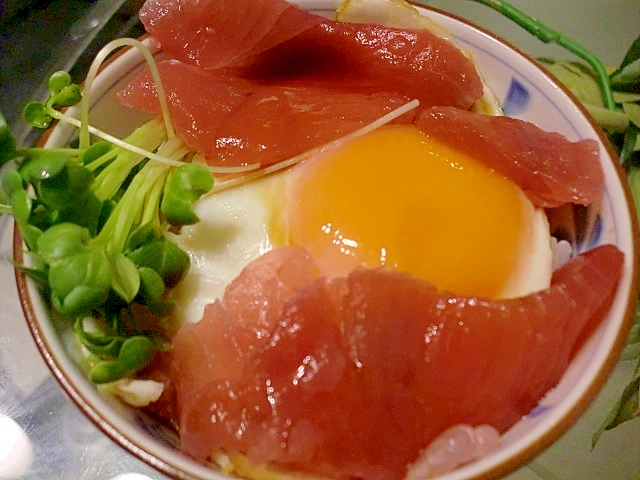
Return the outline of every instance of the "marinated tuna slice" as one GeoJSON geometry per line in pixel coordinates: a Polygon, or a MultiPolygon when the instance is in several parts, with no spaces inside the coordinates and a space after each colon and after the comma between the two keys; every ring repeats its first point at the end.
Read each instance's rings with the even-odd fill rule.
{"type": "MultiPolygon", "coordinates": [[[[263,166],[270,165],[323,145],[361,128],[407,103],[408,99],[392,94],[381,92],[364,93],[320,86],[295,87],[275,86],[261,86],[236,109],[218,131],[217,136],[220,140],[207,157],[215,164],[244,165],[258,162],[263,166]]],[[[395,119],[393,123],[411,123],[416,115],[411,111],[395,119]]]]}
{"type": "Polygon", "coordinates": [[[276,78],[286,82],[301,80],[336,85],[347,83],[360,88],[372,88],[418,99],[423,106],[450,105],[468,110],[483,93],[483,85],[473,62],[448,40],[426,30],[405,30],[373,24],[355,24],[331,20],[305,11],[282,0],[147,0],[139,14],[148,32],[157,39],[168,56],[206,69],[239,68],[247,75],[271,82],[276,78]]]}
{"type": "Polygon", "coordinates": [[[439,292],[429,283],[402,273],[383,270],[356,269],[349,276],[331,280],[315,277],[313,263],[298,246],[274,250],[247,267],[222,299],[207,310],[201,322],[183,327],[176,337],[171,355],[172,375],[178,391],[178,420],[183,451],[200,460],[217,451],[247,455],[249,461],[340,478],[403,479],[409,466],[432,440],[449,427],[460,424],[491,425],[503,432],[534,408],[544,394],[558,382],[581,341],[603,318],[621,275],[623,255],[615,246],[601,246],[571,260],[555,273],[550,288],[521,298],[498,301],[439,292]]]}
{"type": "Polygon", "coordinates": [[[435,107],[421,111],[415,123],[426,134],[454,146],[459,150],[473,156],[492,168],[510,178],[520,186],[537,207],[554,207],[567,203],[587,205],[600,198],[604,190],[604,176],[600,165],[598,143],[591,138],[572,143],[558,133],[544,131],[531,123],[503,116],[481,115],[448,107],[435,107]]]}
{"type": "Polygon", "coordinates": [[[371,24],[354,24],[327,20],[247,62],[243,68],[239,69],[242,75],[262,81],[275,81],[287,83],[317,83],[327,85],[339,85],[374,91],[389,91],[420,101],[422,108],[441,104],[468,110],[483,93],[483,86],[472,60],[466,56],[450,42],[425,30],[406,30],[371,24]]]}
{"type": "MultiPolygon", "coordinates": [[[[408,99],[395,94],[380,92],[363,93],[343,88],[329,88],[320,85],[288,86],[261,84],[220,72],[207,71],[172,59],[159,64],[159,70],[167,96],[170,113],[177,133],[190,148],[206,157],[210,164],[216,166],[235,166],[257,164],[267,166],[305,152],[361,128],[406,103],[408,99]]],[[[122,104],[153,113],[161,113],[155,85],[149,71],[145,70],[117,94],[118,101],[122,104]]],[[[399,122],[412,123],[415,114],[411,112],[395,120],[399,122]]]]}
{"type": "Polygon", "coordinates": [[[182,60],[204,68],[217,68],[241,63],[247,56],[257,54],[293,37],[307,29],[322,22],[323,18],[300,9],[283,0],[146,0],[139,13],[140,18],[146,30],[160,42],[164,51],[174,58],[182,60]]]}
{"type": "MultiPolygon", "coordinates": [[[[172,122],[177,133],[192,150],[205,155],[215,146],[217,130],[223,125],[230,112],[244,102],[253,90],[253,85],[244,79],[211,74],[190,65],[174,60],[159,62],[158,67],[167,98],[172,122]]],[[[161,113],[155,82],[149,70],[145,70],[116,94],[116,98],[121,104],[147,112],[157,114],[161,113]]]]}

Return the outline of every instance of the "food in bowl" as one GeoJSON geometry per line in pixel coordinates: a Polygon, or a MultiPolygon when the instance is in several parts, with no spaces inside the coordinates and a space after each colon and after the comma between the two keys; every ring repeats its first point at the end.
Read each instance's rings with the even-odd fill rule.
{"type": "MultiPolygon", "coordinates": [[[[458,426],[476,446],[495,448],[497,436],[527,414],[559,379],[578,347],[607,311],[623,268],[623,254],[613,245],[598,247],[565,262],[552,274],[553,246],[543,210],[575,203],[588,205],[603,197],[603,180],[596,141],[573,142],[520,121],[468,112],[484,92],[479,78],[466,71],[455,78],[472,86],[454,98],[422,96],[419,108],[398,114],[390,125],[310,154],[299,166],[209,197],[198,211],[205,231],[185,226],[176,241],[200,261],[188,243],[195,237],[223,233],[235,238],[234,226],[209,230],[207,207],[237,198],[266,199],[265,219],[286,211],[278,197],[273,210],[267,201],[287,189],[293,210],[284,229],[278,232],[282,217],[271,223],[258,219],[258,230],[269,230],[259,252],[240,252],[246,267],[205,310],[203,320],[180,328],[168,353],[159,353],[149,368],[138,375],[166,383],[163,396],[149,407],[178,424],[183,451],[201,461],[211,458],[236,471],[254,477],[266,463],[268,470],[334,477],[399,478],[438,472],[422,451],[441,434],[459,434],[458,426]],[[418,211],[428,198],[422,183],[436,174],[417,169],[415,192],[385,215],[384,208],[408,189],[409,179],[392,177],[417,163],[422,156],[444,157],[448,174],[471,173],[470,187],[488,182],[512,193],[508,203],[527,231],[513,233],[525,253],[535,252],[534,260],[498,243],[508,232],[492,211],[481,225],[497,220],[498,234],[481,244],[472,222],[478,214],[469,215],[472,240],[454,232],[443,241],[450,250],[435,249],[425,257],[422,244],[408,241],[427,228],[434,230],[454,214],[417,222],[421,227],[380,246],[372,223],[378,223],[382,234],[397,227],[383,223],[399,211],[418,211]],[[508,292],[512,268],[485,291],[455,283],[432,284],[430,270],[411,271],[418,253],[423,257],[454,258],[468,242],[483,245],[469,256],[505,255],[504,264],[540,267],[533,280],[526,278],[508,292]],[[315,218],[317,193],[333,192],[332,201],[373,185],[372,199],[390,196],[372,212],[364,205],[337,227],[315,218]],[[409,146],[397,163],[374,154],[406,139],[409,146]],[[347,151],[354,162],[344,173],[335,173],[334,157],[347,151]],[[346,231],[354,224],[365,236],[352,238],[346,231]],[[532,154],[542,163],[521,168],[532,154]],[[317,231],[318,224],[328,232],[329,240],[317,231]],[[406,264],[394,259],[410,252],[406,264]],[[558,159],[556,153],[563,148],[568,156],[558,159]],[[466,240],[451,248],[451,239],[466,240]],[[483,375],[469,378],[481,366],[483,375]],[[338,185],[348,175],[353,183],[338,185]],[[467,147],[456,142],[463,135],[467,147]],[[312,183],[300,188],[299,180],[312,183]]],[[[253,57],[226,69],[221,83],[214,80],[219,71],[202,71],[199,49],[160,64],[160,73],[168,93],[170,118],[178,111],[192,121],[175,125],[183,141],[202,136],[210,147],[191,147],[203,161],[250,171],[306,151],[285,153],[280,159],[258,159],[267,142],[257,141],[257,153],[244,160],[229,160],[234,145],[242,154],[251,143],[228,133],[215,137],[199,122],[208,116],[217,122],[229,103],[224,94],[241,101],[240,113],[226,117],[220,128],[227,133],[236,119],[242,126],[263,119],[251,113],[281,98],[296,99],[286,107],[306,115],[298,94],[303,90],[326,94],[332,72],[287,78],[288,67],[279,72],[274,54],[299,56],[310,36],[313,49],[339,31],[339,37],[392,38],[394,44],[426,33],[402,33],[380,27],[344,25],[311,16],[282,2],[264,2],[264,8],[278,7],[304,21],[305,32],[284,30],[289,39],[267,49],[269,62],[253,57]],[[197,86],[215,87],[214,98],[184,94],[185,81],[170,82],[187,70],[192,78],[209,79],[197,86]],[[202,105],[216,109],[201,115],[202,105]],[[271,85],[265,72],[278,78],[271,85]]],[[[120,100],[162,112],[150,75],[144,72],[121,92],[120,100]]],[[[415,85],[405,80],[373,117],[390,113],[415,85]]],[[[352,80],[358,91],[341,87],[338,108],[347,97],[365,105],[362,69],[352,80]]],[[[147,23],[168,19],[173,28],[169,6],[163,5],[147,23]]],[[[375,74],[368,97],[379,98],[383,83],[375,74]]],[[[486,200],[485,192],[475,191],[465,198],[469,206],[486,200]]],[[[339,202],[328,206],[330,212],[352,213],[339,202]]],[[[148,2],[142,16],[152,14],[159,2],[148,2]]],[[[168,55],[174,55],[161,35],[153,30],[168,55]]],[[[236,1],[227,12],[236,19],[240,6],[236,1]]],[[[179,303],[184,292],[179,285],[171,298],[179,303]]],[[[458,53],[456,59],[476,69],[466,55],[458,53]]],[[[428,211],[450,205],[454,199],[447,198],[428,211]]],[[[331,62],[336,63],[340,49],[332,47],[331,62]]],[[[349,56],[344,65],[360,66],[349,56]]],[[[443,181],[430,184],[429,195],[443,181]]],[[[459,212],[455,214],[455,225],[463,223],[459,212]]],[[[475,459],[477,453],[453,462],[475,459]]],[[[493,276],[480,272],[478,280],[493,276]]]]}

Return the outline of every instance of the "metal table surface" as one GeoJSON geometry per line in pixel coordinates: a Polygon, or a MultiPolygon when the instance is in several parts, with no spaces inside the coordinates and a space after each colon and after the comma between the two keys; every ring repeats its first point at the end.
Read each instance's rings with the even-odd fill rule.
{"type": "MultiPolygon", "coordinates": [[[[20,306],[11,262],[13,226],[11,218],[0,218],[0,479],[121,480],[146,480],[167,478],[124,450],[108,438],[82,414],[65,394],[45,365],[31,337],[20,306]]],[[[21,143],[33,141],[33,135],[21,121],[17,112],[26,100],[42,98],[41,80],[57,68],[71,70],[75,81],[105,39],[140,33],[134,14],[142,1],[106,0],[91,0],[24,1],[4,0],[0,4],[0,106],[21,143]]],[[[640,480],[640,418],[605,434],[594,451],[590,449],[591,435],[606,415],[631,375],[631,364],[620,363],[597,399],[583,417],[549,449],[529,464],[509,476],[508,480],[545,480],[597,479],[640,480]]],[[[593,48],[606,62],[615,63],[640,31],[640,1],[606,0],[613,13],[600,19],[601,28],[616,33],[609,36],[576,38],[588,46],[591,41],[593,48]]],[[[433,6],[453,11],[505,36],[514,35],[514,43],[535,55],[544,54],[539,45],[532,44],[498,17],[460,0],[432,1],[433,6]]],[[[521,0],[513,3],[536,14],[559,30],[564,26],[555,19],[558,9],[573,12],[569,34],[583,35],[580,13],[587,15],[597,2],[587,2],[590,7],[578,9],[580,2],[529,2],[521,0]]]]}

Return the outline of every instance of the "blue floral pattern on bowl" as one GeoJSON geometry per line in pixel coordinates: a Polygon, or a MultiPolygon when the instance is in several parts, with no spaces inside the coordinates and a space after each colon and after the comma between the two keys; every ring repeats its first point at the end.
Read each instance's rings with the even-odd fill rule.
{"type": "Polygon", "coordinates": [[[514,77],[512,77],[506,97],[502,103],[504,113],[508,116],[513,116],[521,114],[525,112],[529,105],[531,97],[530,93],[526,86],[514,77]]]}

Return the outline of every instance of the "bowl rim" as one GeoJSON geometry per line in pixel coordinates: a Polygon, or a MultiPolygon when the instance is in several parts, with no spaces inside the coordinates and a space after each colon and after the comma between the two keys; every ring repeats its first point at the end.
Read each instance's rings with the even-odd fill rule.
{"type": "MultiPolygon", "coordinates": [[[[461,17],[437,8],[408,1],[419,9],[447,17],[487,37],[517,54],[541,72],[552,84],[566,95],[591,126],[611,160],[626,203],[626,215],[630,218],[632,259],[628,294],[626,299],[622,322],[612,347],[590,384],[561,419],[537,437],[535,442],[519,450],[501,462],[491,464],[478,472],[464,472],[483,460],[459,468],[438,478],[445,479],[463,478],[483,479],[496,478],[507,474],[522,466],[546,449],[564,434],[584,412],[602,388],[619,359],[635,314],[640,283],[640,268],[637,261],[640,255],[640,233],[633,198],[622,166],[616,160],[618,155],[602,130],[570,90],[557,80],[545,66],[537,62],[529,55],[500,36],[461,17]]],[[[54,354],[46,334],[43,330],[31,298],[31,281],[25,272],[16,267],[15,275],[20,303],[30,332],[38,349],[48,368],[68,396],[95,426],[125,450],[160,472],[173,478],[190,479],[203,479],[209,475],[199,476],[193,461],[184,456],[192,473],[187,473],[178,463],[165,458],[161,458],[120,431],[65,374],[65,367],[54,354]]],[[[13,248],[13,259],[16,265],[22,265],[26,254],[22,238],[14,223],[13,248]]],[[[125,48],[109,58],[102,68],[113,62],[129,49],[125,48]]],[[[54,129],[55,125],[43,133],[38,145],[43,144],[54,129]]],[[[313,0],[308,1],[298,0],[296,4],[313,4],[313,0]]],[[[211,473],[207,467],[201,466],[203,471],[211,473]]],[[[319,2],[327,8],[329,2],[319,2]]],[[[140,38],[147,38],[147,33],[140,38]]]]}

